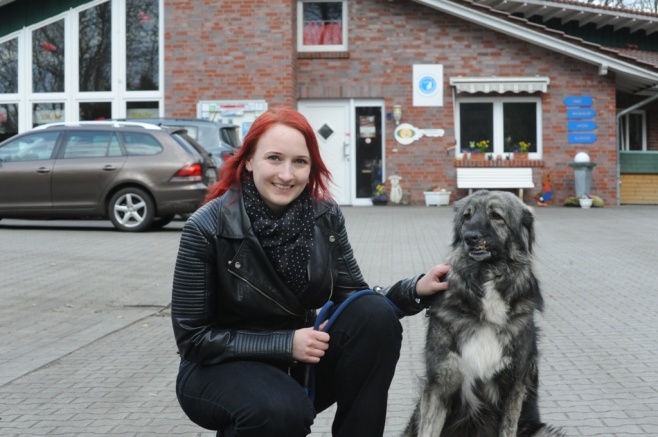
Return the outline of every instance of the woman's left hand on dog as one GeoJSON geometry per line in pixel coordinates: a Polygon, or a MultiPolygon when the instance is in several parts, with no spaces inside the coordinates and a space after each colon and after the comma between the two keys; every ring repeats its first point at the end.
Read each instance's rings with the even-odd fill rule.
{"type": "Polygon", "coordinates": [[[445,264],[440,264],[435,266],[425,275],[419,279],[416,285],[416,293],[418,297],[425,297],[430,296],[442,291],[446,291],[448,288],[448,284],[445,280],[446,275],[450,270],[452,266],[445,264]]]}

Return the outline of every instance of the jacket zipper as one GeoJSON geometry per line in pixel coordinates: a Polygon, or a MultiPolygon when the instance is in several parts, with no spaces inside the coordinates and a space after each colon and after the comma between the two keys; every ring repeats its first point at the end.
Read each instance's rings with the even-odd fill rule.
{"type": "Polygon", "coordinates": [[[302,317],[302,314],[298,314],[288,309],[284,306],[269,296],[264,292],[250,282],[233,271],[229,270],[229,272],[238,278],[246,283],[264,297],[273,302],[283,310],[288,313],[295,316],[302,317]]]}

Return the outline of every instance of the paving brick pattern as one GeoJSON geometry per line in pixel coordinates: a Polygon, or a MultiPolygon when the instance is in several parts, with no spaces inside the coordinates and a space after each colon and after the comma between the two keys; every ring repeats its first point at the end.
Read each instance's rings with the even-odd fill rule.
{"type": "MultiPolygon", "coordinates": [[[[197,427],[184,416],[175,399],[174,384],[178,360],[175,351],[168,310],[171,277],[181,224],[177,221],[160,231],[134,235],[115,232],[106,222],[32,222],[6,220],[0,221],[0,329],[5,333],[0,344],[0,436],[89,435],[143,436],[158,435],[213,436],[212,432],[197,427]]],[[[633,436],[658,435],[658,367],[655,356],[658,345],[658,274],[656,267],[658,208],[646,205],[584,210],[558,207],[536,208],[537,222],[536,268],[543,287],[547,309],[538,321],[542,329],[541,408],[544,420],[565,429],[569,436],[633,436]]],[[[451,207],[346,207],[345,212],[351,241],[364,274],[371,285],[388,284],[399,278],[420,273],[446,258],[451,235],[451,207]]],[[[402,354],[389,396],[389,411],[385,436],[400,435],[416,400],[423,371],[422,353],[426,320],[422,314],[402,320],[405,332],[402,354]]],[[[332,409],[317,416],[312,437],[330,436],[332,409]]]]}

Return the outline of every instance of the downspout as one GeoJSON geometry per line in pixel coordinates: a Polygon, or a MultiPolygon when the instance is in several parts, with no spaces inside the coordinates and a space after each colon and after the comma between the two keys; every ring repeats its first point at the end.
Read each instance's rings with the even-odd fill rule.
{"type": "Polygon", "coordinates": [[[620,119],[625,115],[658,99],[658,94],[653,96],[630,107],[625,109],[617,114],[616,119],[617,134],[616,137],[616,206],[620,206],[620,183],[621,185],[620,176],[620,139],[622,134],[620,126],[620,119]]]}

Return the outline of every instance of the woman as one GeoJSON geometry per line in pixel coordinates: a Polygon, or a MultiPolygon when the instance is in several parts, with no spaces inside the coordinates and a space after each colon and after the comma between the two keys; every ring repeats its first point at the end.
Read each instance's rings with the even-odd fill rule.
{"type": "Polygon", "coordinates": [[[267,110],[253,123],[240,150],[223,165],[218,183],[210,189],[204,205],[184,224],[175,270],[172,297],[172,322],[181,359],[176,392],[184,412],[198,425],[215,430],[222,436],[303,436],[309,434],[315,415],[337,402],[332,434],[346,436],[382,436],[384,428],[388,391],[399,356],[402,332],[395,309],[413,315],[428,305],[432,295],[448,288],[439,278],[447,273],[449,266],[435,266],[428,274],[401,281],[377,293],[356,298],[341,312],[328,333],[313,329],[315,310],[330,300],[339,303],[358,291],[370,288],[363,278],[348,241],[343,215],[328,193],[329,172],[322,161],[314,132],[304,117],[294,110],[267,110]],[[313,401],[304,388],[309,364],[313,368],[314,392],[313,401]]]}

